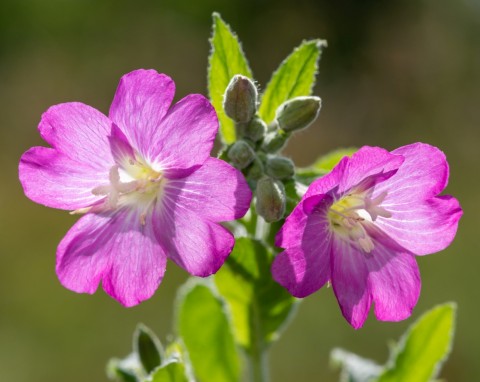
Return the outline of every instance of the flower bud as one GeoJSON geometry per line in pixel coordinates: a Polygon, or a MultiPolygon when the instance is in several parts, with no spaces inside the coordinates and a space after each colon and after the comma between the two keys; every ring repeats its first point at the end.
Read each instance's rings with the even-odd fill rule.
{"type": "Polygon", "coordinates": [[[249,122],[256,113],[258,96],[256,87],[250,79],[241,75],[235,75],[231,80],[225,92],[223,107],[227,116],[238,123],[244,123],[249,122]]]}
{"type": "Polygon", "coordinates": [[[236,167],[239,169],[242,169],[248,166],[255,158],[255,153],[251,146],[246,142],[242,140],[239,140],[232,145],[228,151],[228,157],[234,165],[236,167]]]}
{"type": "Polygon", "coordinates": [[[262,139],[265,135],[267,130],[267,126],[265,122],[260,118],[256,116],[250,121],[246,127],[245,132],[245,136],[252,140],[252,141],[256,142],[262,139]]]}
{"type": "Polygon", "coordinates": [[[265,152],[270,153],[275,153],[281,150],[285,145],[289,137],[289,134],[280,130],[267,133],[262,144],[262,148],[265,152]]]}
{"type": "Polygon", "coordinates": [[[262,162],[258,156],[257,156],[248,168],[246,169],[245,176],[249,185],[253,190],[256,189],[257,181],[263,177],[264,175],[264,166],[262,162]]]}
{"type": "Polygon", "coordinates": [[[287,101],[280,105],[276,112],[276,118],[279,128],[287,132],[291,132],[305,128],[315,121],[319,113],[321,105],[321,98],[313,96],[309,96],[307,97],[297,97],[287,101]]]}
{"type": "Polygon", "coordinates": [[[267,159],[266,168],[266,173],[273,178],[281,180],[286,179],[292,178],[294,174],[294,164],[289,158],[277,156],[272,156],[267,159]]]}
{"type": "Polygon", "coordinates": [[[257,182],[256,193],[256,212],[268,222],[272,222],[280,220],[284,216],[286,208],[286,196],[284,187],[282,183],[269,177],[263,177],[257,182]]]}

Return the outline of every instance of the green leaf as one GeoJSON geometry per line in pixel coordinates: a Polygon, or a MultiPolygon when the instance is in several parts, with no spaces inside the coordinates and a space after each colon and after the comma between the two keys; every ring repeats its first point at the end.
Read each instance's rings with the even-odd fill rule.
{"type": "Polygon", "coordinates": [[[437,376],[443,362],[447,357],[450,351],[454,333],[454,326],[456,306],[453,302],[436,307],[425,314],[418,320],[413,325],[404,335],[395,351],[385,371],[378,380],[378,382],[396,382],[400,381],[417,382],[426,382],[437,376]]]}
{"type": "Polygon", "coordinates": [[[228,303],[231,313],[235,337],[238,343],[250,353],[261,351],[271,342],[275,340],[292,312],[295,300],[288,292],[273,280],[270,271],[273,256],[260,241],[242,237],[236,240],[235,246],[226,263],[214,277],[214,281],[220,293],[228,303]]]}
{"type": "Polygon", "coordinates": [[[148,374],[161,364],[162,360],[163,350],[161,343],[155,335],[149,328],[142,324],[139,324],[134,335],[133,347],[138,356],[143,367],[148,374]]]}
{"type": "Polygon", "coordinates": [[[264,92],[259,110],[259,114],[265,122],[270,123],[275,117],[275,113],[278,107],[284,102],[292,98],[300,96],[307,96],[311,94],[315,81],[316,74],[318,69],[318,62],[321,53],[321,49],[326,46],[326,42],[322,40],[305,41],[290,54],[281,64],[273,75],[264,92]]]}
{"type": "Polygon", "coordinates": [[[184,364],[179,362],[173,361],[158,369],[153,373],[151,377],[146,380],[149,382],[188,382],[189,380],[186,375],[185,368],[184,364]]]}
{"type": "Polygon", "coordinates": [[[214,293],[212,287],[205,282],[196,281],[192,279],[181,288],[178,299],[177,324],[177,329],[188,351],[189,357],[198,381],[219,382],[240,381],[240,368],[239,357],[222,301],[214,293]]]}
{"type": "Polygon", "coordinates": [[[136,382],[140,381],[140,375],[143,375],[142,367],[139,363],[135,353],[132,353],[123,359],[114,358],[110,359],[107,365],[106,371],[109,379],[121,382],[136,382]]]}
{"type": "Polygon", "coordinates": [[[302,184],[307,186],[320,177],[330,172],[340,161],[343,157],[352,155],[359,149],[351,147],[349,148],[342,148],[331,152],[317,159],[314,164],[307,168],[303,168],[297,169],[295,176],[296,181],[302,184]]]}
{"type": "Polygon", "coordinates": [[[340,366],[342,370],[340,382],[367,382],[374,381],[381,373],[384,368],[371,360],[363,358],[353,353],[338,348],[332,350],[330,359],[335,366],[340,366]]]}
{"type": "Polygon", "coordinates": [[[217,113],[220,124],[220,134],[224,143],[230,144],[235,141],[236,134],[233,121],[227,117],[223,109],[223,99],[224,93],[231,79],[234,75],[239,74],[252,78],[252,74],[238,39],[227,24],[223,21],[218,13],[213,13],[213,34],[210,40],[211,48],[211,53],[209,58],[208,79],[208,88],[211,101],[217,113]]]}
{"type": "Polygon", "coordinates": [[[327,173],[331,171],[340,161],[343,157],[348,156],[352,156],[359,148],[350,147],[348,148],[343,148],[335,150],[317,159],[312,166],[312,168],[321,172],[327,173]]]}

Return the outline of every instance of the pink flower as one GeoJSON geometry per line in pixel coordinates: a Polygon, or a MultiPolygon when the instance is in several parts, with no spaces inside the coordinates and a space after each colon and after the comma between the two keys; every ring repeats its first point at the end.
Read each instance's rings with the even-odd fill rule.
{"type": "Polygon", "coordinates": [[[446,188],[449,170],[444,154],[436,148],[425,144],[417,143],[399,148],[390,153],[383,149],[374,147],[363,147],[350,158],[346,157],[328,174],[312,183],[301,201],[288,218],[276,237],[276,245],[285,249],[275,258],[272,269],[274,279],[296,297],[304,297],[316,291],[330,280],[344,317],[355,328],[360,328],[366,320],[371,304],[375,302],[375,315],[379,320],[396,321],[408,318],[418,299],[421,285],[419,270],[414,256],[430,254],[444,249],[451,243],[455,235],[462,210],[457,200],[451,196],[436,196],[446,188]]]}
{"type": "Polygon", "coordinates": [[[167,257],[194,276],[207,276],[216,272],[224,262],[234,246],[234,236],[219,223],[239,218],[245,214],[250,204],[251,193],[241,173],[223,161],[210,157],[218,126],[216,113],[207,99],[197,94],[189,95],[171,107],[175,91],[172,79],[153,70],[137,70],[122,77],[107,117],[95,109],[82,103],[68,103],[52,106],[42,117],[39,128],[42,138],[53,148],[33,147],[22,156],[19,167],[19,176],[26,195],[34,201],[50,207],[69,210],[74,214],[85,214],[69,231],[58,246],[56,270],[62,284],[73,291],[93,294],[101,281],[105,291],[126,306],[132,306],[152,296],[164,276],[167,257]]]}

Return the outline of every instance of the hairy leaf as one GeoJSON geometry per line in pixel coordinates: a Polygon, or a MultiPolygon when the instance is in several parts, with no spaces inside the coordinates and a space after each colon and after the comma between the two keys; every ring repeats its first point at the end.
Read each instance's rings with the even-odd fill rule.
{"type": "Polygon", "coordinates": [[[223,99],[224,93],[231,79],[234,75],[239,74],[252,78],[252,74],[238,39],[227,24],[224,22],[218,13],[213,13],[213,34],[210,40],[211,48],[211,53],[209,58],[208,79],[208,88],[211,101],[217,113],[220,124],[220,135],[225,144],[229,144],[235,141],[236,135],[233,121],[227,117],[223,109],[223,99]]]}
{"type": "Polygon", "coordinates": [[[278,107],[284,102],[294,97],[310,95],[314,85],[318,67],[318,62],[321,53],[321,49],[326,46],[326,42],[322,40],[305,41],[290,54],[281,64],[275,72],[267,86],[263,95],[259,110],[259,114],[265,122],[270,123],[275,117],[275,113],[278,107]]]}

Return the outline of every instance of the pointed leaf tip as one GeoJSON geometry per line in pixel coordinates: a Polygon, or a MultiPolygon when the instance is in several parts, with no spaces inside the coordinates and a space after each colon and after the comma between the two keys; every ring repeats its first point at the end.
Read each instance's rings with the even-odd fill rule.
{"type": "Polygon", "coordinates": [[[151,372],[162,363],[163,353],[163,348],[160,342],[154,333],[146,326],[142,324],[138,324],[137,328],[134,335],[134,342],[133,346],[135,351],[138,355],[139,359],[147,374],[151,372]]]}
{"type": "Polygon", "coordinates": [[[208,76],[208,87],[210,99],[218,115],[220,126],[220,135],[223,141],[228,144],[233,142],[236,137],[234,123],[225,113],[223,109],[223,100],[225,91],[229,83],[233,76],[239,74],[247,77],[252,78],[252,73],[238,38],[227,23],[225,23],[219,13],[212,13],[213,27],[212,37],[210,38],[211,52],[209,59],[208,76]]]}
{"type": "Polygon", "coordinates": [[[259,110],[260,115],[268,124],[274,119],[277,108],[286,101],[295,97],[311,95],[318,69],[318,64],[323,46],[326,47],[326,41],[318,39],[304,41],[297,47],[293,51],[280,65],[273,75],[264,92],[259,110]]]}

